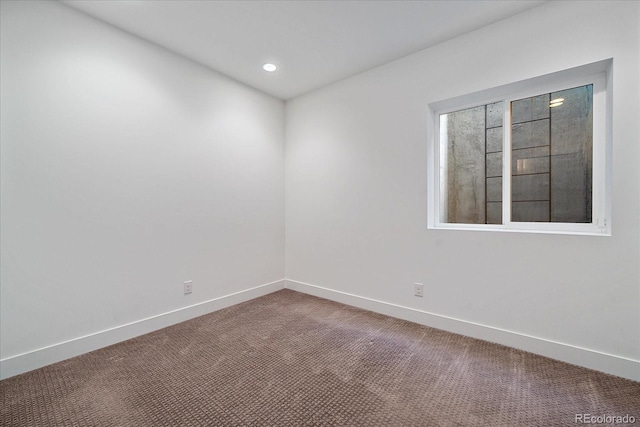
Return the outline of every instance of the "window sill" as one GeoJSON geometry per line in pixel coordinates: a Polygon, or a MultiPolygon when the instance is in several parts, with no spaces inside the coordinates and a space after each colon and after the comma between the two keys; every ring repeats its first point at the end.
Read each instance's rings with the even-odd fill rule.
{"type": "Polygon", "coordinates": [[[523,227],[499,225],[481,224],[445,224],[429,225],[427,229],[432,230],[476,231],[504,232],[521,233],[548,234],[576,235],[589,236],[599,236],[612,237],[610,227],[601,227],[591,224],[584,224],[584,227],[577,227],[570,229],[567,228],[567,224],[544,224],[549,227],[541,227],[539,223],[523,223],[529,225],[523,227]]]}

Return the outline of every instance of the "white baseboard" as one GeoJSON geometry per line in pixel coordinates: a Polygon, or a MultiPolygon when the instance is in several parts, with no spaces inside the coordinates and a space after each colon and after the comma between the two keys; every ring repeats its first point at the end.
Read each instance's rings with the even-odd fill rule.
{"type": "Polygon", "coordinates": [[[101,348],[197,317],[277,291],[284,288],[284,279],[273,282],[178,309],[98,332],[0,360],[0,379],[4,379],[101,348]]]}
{"type": "Polygon", "coordinates": [[[640,381],[640,361],[549,340],[427,312],[347,293],[288,279],[283,279],[232,294],[227,295],[123,325],[0,360],[0,379],[4,379],[101,348],[243,302],[286,288],[379,313],[444,330],[508,346],[637,381],[640,381]]]}
{"type": "Polygon", "coordinates": [[[349,305],[397,318],[479,339],[488,341],[523,350],[573,364],[615,375],[640,382],[640,361],[575,346],[542,338],[449,317],[334,290],[289,279],[285,279],[285,288],[349,305]]]}

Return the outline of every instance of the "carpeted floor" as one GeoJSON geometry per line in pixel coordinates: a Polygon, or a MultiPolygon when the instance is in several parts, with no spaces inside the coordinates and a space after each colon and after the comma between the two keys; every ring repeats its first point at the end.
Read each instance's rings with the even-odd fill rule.
{"type": "Polygon", "coordinates": [[[603,416],[633,416],[640,426],[640,383],[615,377],[514,349],[449,333],[287,290],[281,291],[0,382],[0,426],[435,426],[576,426],[576,413],[603,416]]]}

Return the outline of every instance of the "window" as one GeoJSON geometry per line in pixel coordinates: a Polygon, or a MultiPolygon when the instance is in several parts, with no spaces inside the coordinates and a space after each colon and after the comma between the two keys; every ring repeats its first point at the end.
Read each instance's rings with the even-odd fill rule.
{"type": "Polygon", "coordinates": [[[430,139],[429,228],[474,229],[610,235],[609,166],[610,95],[608,91],[611,65],[610,60],[430,105],[431,120],[434,132],[430,139]]]}

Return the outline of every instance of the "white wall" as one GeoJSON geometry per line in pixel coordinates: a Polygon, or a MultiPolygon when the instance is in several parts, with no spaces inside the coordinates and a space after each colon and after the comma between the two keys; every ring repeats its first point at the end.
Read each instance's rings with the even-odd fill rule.
{"type": "Polygon", "coordinates": [[[246,294],[246,298],[281,287],[284,274],[284,103],[56,2],[1,2],[1,198],[2,263],[0,297],[0,376],[5,377],[205,312],[213,304],[180,316],[174,312],[161,322],[155,317],[140,328],[138,321],[277,281],[279,286],[270,285],[246,294]],[[193,279],[193,294],[184,297],[181,283],[193,279]],[[124,325],[125,332],[111,333],[124,325]]]}
{"type": "Polygon", "coordinates": [[[286,108],[286,274],[288,287],[507,344],[640,380],[640,234],[638,218],[640,194],[639,19],[640,2],[554,2],[290,101],[286,108]],[[427,107],[429,103],[613,57],[613,208],[612,237],[435,230],[427,230],[427,107]],[[413,297],[413,282],[425,283],[425,298],[413,297]]]}

